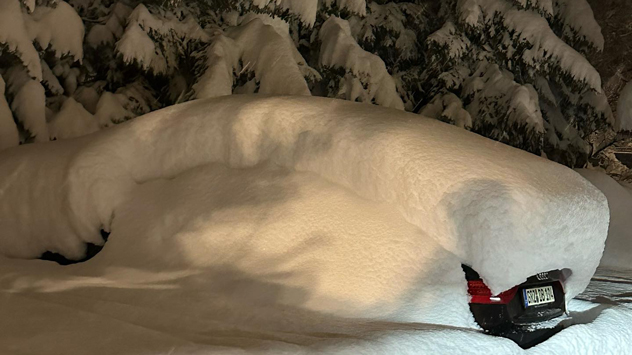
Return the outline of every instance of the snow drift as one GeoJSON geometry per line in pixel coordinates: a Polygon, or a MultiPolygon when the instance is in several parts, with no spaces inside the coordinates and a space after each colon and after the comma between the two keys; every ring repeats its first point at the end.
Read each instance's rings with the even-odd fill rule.
{"type": "Polygon", "coordinates": [[[236,95],[210,100],[201,100],[167,108],[110,129],[77,139],[19,147],[0,152],[0,251],[10,257],[32,258],[49,249],[72,258],[82,257],[85,242],[100,243],[99,228],[110,230],[117,206],[142,183],[161,178],[169,178],[200,165],[217,162],[236,168],[250,167],[266,162],[296,170],[315,173],[368,199],[389,204],[407,220],[481,274],[495,294],[522,282],[534,273],[560,268],[570,268],[574,272],[567,285],[568,297],[573,297],[585,287],[598,264],[603,250],[609,219],[607,200],[597,189],[575,172],[557,164],[437,121],[390,109],[322,98],[246,96],[236,95]]]}

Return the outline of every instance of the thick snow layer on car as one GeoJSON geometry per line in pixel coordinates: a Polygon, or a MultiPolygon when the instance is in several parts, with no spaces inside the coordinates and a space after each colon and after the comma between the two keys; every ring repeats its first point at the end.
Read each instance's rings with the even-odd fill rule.
{"type": "Polygon", "coordinates": [[[607,231],[609,217],[606,198],[596,188],[574,171],[557,164],[437,121],[395,110],[325,98],[277,97],[234,95],[217,99],[201,100],[156,111],[141,118],[84,138],[21,147],[0,154],[0,228],[4,233],[0,241],[0,250],[7,256],[30,258],[49,250],[77,259],[84,254],[84,242],[100,243],[99,229],[112,230],[118,214],[116,209],[138,185],[156,179],[173,177],[188,169],[208,163],[219,162],[234,168],[245,168],[268,162],[299,171],[313,172],[370,200],[388,204],[408,221],[462,261],[478,271],[495,294],[524,281],[529,275],[553,269],[568,268],[574,271],[566,286],[570,298],[584,289],[600,260],[607,231]]]}
{"type": "Polygon", "coordinates": [[[598,170],[578,169],[579,173],[601,190],[606,197],[608,201],[610,212],[610,221],[607,240],[606,239],[605,248],[600,266],[608,268],[619,269],[627,269],[632,270],[632,221],[629,216],[632,209],[632,188],[620,184],[609,176],[604,172],[598,170]]]}
{"type": "MultiPolygon", "coordinates": [[[[136,354],[283,353],[478,354],[482,351],[498,354],[621,354],[630,352],[632,312],[623,308],[606,309],[592,324],[572,326],[525,353],[510,340],[485,335],[475,328],[467,303],[465,282],[458,258],[408,222],[391,205],[361,198],[352,191],[327,181],[313,173],[293,171],[265,163],[251,168],[231,169],[222,164],[207,164],[186,171],[170,179],[156,179],[140,185],[116,208],[111,235],[103,251],[87,262],[63,267],[47,261],[0,258],[0,353],[93,354],[136,354]]],[[[574,300],[569,303],[573,322],[575,313],[592,313],[590,304],[574,300]]]]}
{"type": "MultiPolygon", "coordinates": [[[[242,169],[230,169],[220,164],[209,164],[189,170],[172,179],[158,179],[141,185],[116,209],[111,234],[104,250],[90,261],[68,268],[43,268],[40,262],[30,275],[39,280],[24,282],[15,280],[2,288],[22,292],[24,288],[39,292],[64,292],[76,288],[87,288],[129,283],[130,288],[175,289],[200,295],[200,302],[211,305],[217,311],[230,300],[242,298],[243,303],[280,309],[300,309],[343,317],[431,323],[470,327],[476,326],[469,312],[465,280],[458,258],[408,222],[390,205],[361,198],[347,189],[329,182],[312,173],[299,173],[270,166],[242,169]],[[42,271],[51,273],[42,277],[42,271]]],[[[192,315],[203,311],[204,305],[189,306],[192,315]]],[[[238,311],[228,304],[223,312],[238,311]]],[[[165,301],[175,301],[168,294],[165,301]]]]}

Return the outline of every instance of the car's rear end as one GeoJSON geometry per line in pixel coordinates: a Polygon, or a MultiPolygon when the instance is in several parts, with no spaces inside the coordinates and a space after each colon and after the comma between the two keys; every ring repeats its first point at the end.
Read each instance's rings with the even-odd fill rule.
{"type": "Polygon", "coordinates": [[[466,265],[462,265],[468,285],[468,292],[471,296],[470,303],[470,308],[478,324],[485,330],[492,333],[502,332],[514,326],[520,326],[548,320],[560,316],[566,312],[566,307],[564,283],[571,273],[569,269],[555,270],[540,273],[528,278],[527,281],[497,295],[494,296],[476,271],[466,265]]]}

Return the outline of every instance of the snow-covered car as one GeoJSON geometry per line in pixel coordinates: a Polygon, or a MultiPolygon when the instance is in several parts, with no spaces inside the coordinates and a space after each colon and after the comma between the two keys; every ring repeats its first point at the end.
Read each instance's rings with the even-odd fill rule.
{"type": "MultiPolygon", "coordinates": [[[[602,193],[572,169],[435,120],[397,110],[339,100],[311,97],[269,97],[258,95],[235,95],[172,106],[87,136],[13,148],[0,152],[0,254],[0,303],[0,343],[19,350],[21,344],[36,353],[69,353],[68,347],[85,351],[82,339],[109,343],[89,353],[149,353],[167,353],[174,349],[202,353],[243,346],[296,352],[301,345],[320,352],[361,351],[355,339],[364,339],[375,353],[458,351],[481,332],[469,308],[470,296],[461,263],[475,269],[493,295],[499,295],[543,271],[570,269],[573,273],[564,283],[567,300],[584,290],[599,263],[608,226],[608,205],[602,193]],[[49,251],[74,260],[85,257],[86,243],[103,244],[101,230],[110,233],[104,249],[89,261],[68,267],[34,259],[49,251]],[[435,331],[467,339],[457,347],[450,336],[428,336],[435,331]],[[10,324],[17,319],[26,319],[20,328],[10,324]],[[39,335],[54,334],[53,340],[39,335]]],[[[493,345],[496,352],[511,353],[520,348],[503,338],[493,345]]]]}

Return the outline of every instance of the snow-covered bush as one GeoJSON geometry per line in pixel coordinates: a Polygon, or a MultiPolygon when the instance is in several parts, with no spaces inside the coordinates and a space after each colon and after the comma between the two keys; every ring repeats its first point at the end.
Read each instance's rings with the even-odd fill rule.
{"type": "Polygon", "coordinates": [[[473,130],[487,136],[538,154],[545,153],[569,165],[582,164],[591,152],[591,145],[595,131],[608,130],[613,123],[613,117],[602,92],[600,76],[584,56],[591,51],[603,49],[603,37],[586,0],[511,1],[503,0],[449,0],[441,3],[441,14],[445,21],[443,26],[427,38],[428,48],[432,50],[430,61],[423,76],[432,82],[434,76],[438,79],[426,102],[434,102],[432,95],[444,95],[446,90],[458,96],[473,119],[473,130]]]}

